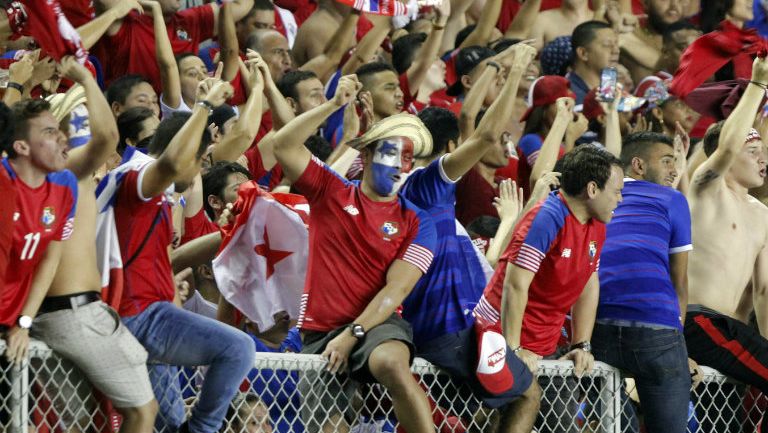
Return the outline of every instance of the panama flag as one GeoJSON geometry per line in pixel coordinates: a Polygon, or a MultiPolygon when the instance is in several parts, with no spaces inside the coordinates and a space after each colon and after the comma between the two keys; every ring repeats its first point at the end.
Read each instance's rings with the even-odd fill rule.
{"type": "Polygon", "coordinates": [[[241,184],[238,193],[239,197],[234,207],[235,221],[221,228],[223,236],[222,244],[218,255],[213,261],[214,276],[219,289],[224,298],[258,326],[259,330],[266,330],[275,325],[274,314],[282,311],[287,312],[292,319],[298,318],[300,299],[303,292],[308,258],[308,230],[305,222],[308,216],[309,206],[303,197],[293,194],[271,194],[261,189],[254,181],[241,184]]]}

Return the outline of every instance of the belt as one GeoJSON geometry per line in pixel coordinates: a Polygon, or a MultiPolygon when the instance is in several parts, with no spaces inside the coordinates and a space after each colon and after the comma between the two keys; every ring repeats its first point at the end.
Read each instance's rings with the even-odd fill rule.
{"type": "Polygon", "coordinates": [[[66,309],[74,309],[87,304],[101,300],[100,294],[96,292],[86,292],[82,293],[62,296],[49,297],[44,299],[39,310],[39,314],[43,314],[66,309]]]}

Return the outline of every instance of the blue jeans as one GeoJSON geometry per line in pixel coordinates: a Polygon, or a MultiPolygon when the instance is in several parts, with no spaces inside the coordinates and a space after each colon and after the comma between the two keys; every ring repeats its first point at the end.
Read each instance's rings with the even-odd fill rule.
{"type": "Polygon", "coordinates": [[[594,358],[634,375],[647,433],[686,433],[691,388],[692,384],[687,362],[688,356],[685,341],[682,331],[671,329],[658,329],[605,325],[597,323],[592,334],[592,345],[594,358]]]}
{"type": "MultiPolygon", "coordinates": [[[[209,365],[203,385],[189,422],[189,431],[196,433],[213,433],[219,431],[231,400],[254,363],[255,355],[255,345],[248,335],[232,327],[197,314],[186,311],[167,302],[156,302],[141,313],[135,316],[123,318],[123,322],[145,348],[148,353],[149,360],[172,365],[187,366],[209,365]]],[[[181,394],[173,393],[175,399],[181,399],[181,394]]],[[[168,407],[173,407],[179,403],[169,402],[168,407]]],[[[158,376],[152,375],[149,379],[154,379],[158,376]]],[[[169,393],[166,388],[166,400],[169,393]]],[[[166,418],[173,419],[173,415],[166,418]]]]}

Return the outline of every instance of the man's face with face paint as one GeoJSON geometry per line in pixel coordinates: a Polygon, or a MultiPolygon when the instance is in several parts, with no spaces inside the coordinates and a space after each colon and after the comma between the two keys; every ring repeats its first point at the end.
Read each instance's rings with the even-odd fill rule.
{"type": "Polygon", "coordinates": [[[380,196],[390,196],[394,195],[402,184],[405,178],[404,173],[408,173],[411,169],[413,165],[413,144],[410,139],[403,137],[394,137],[380,140],[375,146],[372,159],[371,169],[373,188],[380,196]]]}

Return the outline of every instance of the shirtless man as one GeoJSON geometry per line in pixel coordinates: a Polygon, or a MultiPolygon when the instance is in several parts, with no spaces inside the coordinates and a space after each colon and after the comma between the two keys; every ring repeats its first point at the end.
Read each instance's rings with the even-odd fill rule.
{"type": "Polygon", "coordinates": [[[577,26],[582,23],[594,19],[594,12],[590,9],[588,0],[563,0],[559,8],[547,10],[539,13],[532,27],[530,38],[535,39],[534,47],[539,51],[548,43],[559,36],[570,35],[577,26]]]}
{"type": "MultiPolygon", "coordinates": [[[[323,53],[327,43],[341,23],[349,8],[333,0],[319,0],[318,7],[299,28],[292,51],[294,61],[297,65],[301,65],[323,53]]],[[[346,41],[347,47],[351,46],[353,42],[352,37],[346,41]]]]}
{"type": "MultiPolygon", "coordinates": [[[[61,259],[54,278],[30,330],[32,336],[46,343],[60,355],[75,364],[95,387],[108,397],[123,417],[121,431],[149,433],[152,429],[157,409],[146,366],[147,352],[119,319],[116,312],[100,300],[101,280],[96,259],[96,207],[95,182],[92,175],[115,150],[118,137],[116,124],[105,98],[92,75],[71,56],[62,61],[63,75],[82,85],[87,99],[92,139],[81,147],[70,151],[67,166],[78,178],[79,199],[76,208],[74,227],[70,239],[64,243],[61,259]],[[88,327],[80,326],[80,322],[88,322],[88,327]]],[[[72,388],[53,379],[50,384],[58,388],[72,388]]],[[[68,398],[69,404],[82,402],[75,398],[68,398]]],[[[75,414],[80,408],[71,407],[75,414]]]]}
{"type": "MultiPolygon", "coordinates": [[[[710,366],[743,383],[752,385],[764,392],[768,392],[768,339],[768,216],[768,208],[748,194],[748,189],[763,185],[766,172],[766,155],[763,143],[757,131],[751,128],[752,120],[760,107],[768,77],[768,60],[758,58],[753,65],[752,80],[735,109],[725,122],[717,124],[708,131],[704,139],[704,146],[708,159],[696,169],[691,182],[689,196],[692,218],[692,236],[695,247],[690,256],[688,308],[685,323],[685,335],[690,357],[700,364],[710,366]],[[753,287],[752,306],[757,314],[758,332],[736,319],[740,298],[751,281],[753,287]]],[[[768,418],[763,418],[762,429],[768,428],[768,418]]]]}

